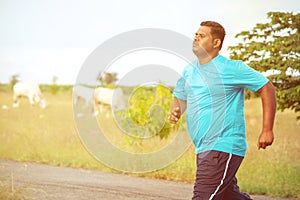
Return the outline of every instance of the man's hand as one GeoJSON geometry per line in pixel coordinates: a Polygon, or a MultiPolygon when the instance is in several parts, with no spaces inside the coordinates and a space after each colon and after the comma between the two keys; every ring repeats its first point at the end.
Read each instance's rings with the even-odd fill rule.
{"type": "Polygon", "coordinates": [[[268,146],[272,145],[272,144],[274,140],[274,136],[273,131],[264,131],[260,134],[257,145],[258,149],[263,148],[261,149],[265,149],[268,146]]]}
{"type": "Polygon", "coordinates": [[[173,111],[172,110],[168,118],[170,122],[170,123],[174,124],[178,124],[177,123],[179,119],[181,114],[180,111],[180,107],[176,107],[173,111]]]}

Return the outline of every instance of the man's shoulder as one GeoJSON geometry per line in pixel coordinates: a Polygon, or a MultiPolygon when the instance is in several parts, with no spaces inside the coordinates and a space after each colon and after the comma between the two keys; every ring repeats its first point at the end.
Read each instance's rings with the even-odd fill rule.
{"type": "Polygon", "coordinates": [[[217,62],[219,64],[223,65],[236,66],[242,64],[240,63],[244,63],[240,60],[233,60],[228,58],[221,55],[218,55],[218,56],[215,62],[217,62]]]}
{"type": "Polygon", "coordinates": [[[195,60],[191,62],[186,65],[183,70],[185,72],[189,72],[193,71],[196,66],[197,66],[197,62],[199,61],[195,60]]]}

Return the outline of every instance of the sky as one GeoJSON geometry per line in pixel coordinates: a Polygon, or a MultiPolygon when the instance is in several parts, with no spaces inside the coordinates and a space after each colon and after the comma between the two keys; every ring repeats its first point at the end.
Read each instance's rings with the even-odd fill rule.
{"type": "MultiPolygon", "coordinates": [[[[79,72],[85,60],[97,47],[114,36],[127,31],[144,28],[160,28],[174,31],[192,39],[201,21],[211,20],[221,23],[226,29],[226,36],[221,54],[228,56],[227,47],[235,45],[238,41],[233,37],[241,31],[249,30],[254,27],[256,23],[262,23],[267,22],[267,12],[276,11],[300,13],[300,5],[298,0],[217,0],[213,1],[193,0],[106,0],[87,0],[83,1],[75,0],[70,1],[64,0],[29,0],[25,1],[17,0],[0,0],[0,83],[8,83],[12,75],[18,75],[21,81],[47,84],[51,84],[55,75],[58,84],[75,84],[79,72]]],[[[132,59],[136,60],[143,56],[131,55],[132,59]]],[[[119,74],[126,73],[129,71],[117,71],[119,74]]],[[[140,64],[148,64],[152,61],[148,61],[140,64]]]]}

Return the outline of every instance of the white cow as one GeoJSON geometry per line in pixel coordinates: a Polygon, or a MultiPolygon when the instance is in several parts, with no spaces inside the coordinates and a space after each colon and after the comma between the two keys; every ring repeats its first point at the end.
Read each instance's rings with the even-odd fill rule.
{"type": "Polygon", "coordinates": [[[22,97],[26,97],[28,98],[31,105],[39,104],[41,108],[46,108],[47,104],[47,103],[41,92],[38,84],[19,82],[15,84],[13,88],[13,98],[14,104],[13,102],[13,107],[19,107],[20,99],[22,97]]]}
{"type": "Polygon", "coordinates": [[[81,105],[85,107],[87,107],[91,104],[93,104],[93,102],[94,88],[90,87],[88,87],[81,85],[75,85],[73,88],[73,104],[76,105],[81,105]]]}
{"type": "Polygon", "coordinates": [[[110,106],[114,111],[121,110],[126,108],[125,97],[125,96],[121,88],[118,88],[114,89],[98,87],[98,88],[95,89],[94,94],[95,113],[93,114],[97,115],[100,113],[98,112],[103,112],[103,107],[106,106],[110,106]]]}
{"type": "Polygon", "coordinates": [[[93,109],[94,101],[93,103],[94,97],[94,89],[93,87],[89,87],[82,85],[75,85],[73,88],[73,104],[77,117],[82,117],[84,114],[89,113],[93,113],[94,111],[94,107],[93,109]]]}

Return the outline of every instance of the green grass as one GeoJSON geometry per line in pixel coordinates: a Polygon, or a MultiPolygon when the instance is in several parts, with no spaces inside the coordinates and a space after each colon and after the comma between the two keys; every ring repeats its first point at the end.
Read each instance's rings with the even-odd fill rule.
{"type": "Polygon", "coordinates": [[[275,132],[275,137],[274,144],[266,150],[257,150],[256,145],[257,138],[261,129],[261,112],[260,99],[255,99],[257,100],[246,101],[246,111],[245,113],[247,121],[247,136],[249,147],[244,161],[239,171],[238,176],[240,179],[240,186],[246,191],[253,193],[269,194],[275,196],[300,197],[300,153],[299,155],[300,145],[299,139],[300,121],[295,121],[296,115],[293,111],[277,112],[274,130],[275,132]]]}
{"type": "MultiPolygon", "coordinates": [[[[90,155],[82,144],[76,130],[72,113],[72,107],[71,92],[67,91],[63,92],[59,92],[55,95],[48,93],[45,94],[49,104],[48,108],[43,110],[38,107],[31,107],[26,99],[22,99],[19,109],[15,109],[11,108],[12,102],[12,94],[8,92],[0,90],[0,106],[6,105],[10,108],[6,110],[0,109],[0,158],[49,164],[59,166],[67,166],[98,170],[117,173],[122,173],[107,167],[90,155]]],[[[241,190],[254,194],[265,194],[273,196],[286,197],[300,197],[300,144],[299,139],[300,121],[296,122],[296,114],[290,111],[278,112],[275,125],[275,141],[273,145],[265,150],[257,150],[256,145],[257,140],[261,127],[261,108],[259,98],[245,102],[246,112],[248,149],[247,154],[237,175],[238,177],[241,190]]],[[[194,182],[195,166],[195,160],[194,149],[192,146],[181,157],[168,167],[150,173],[138,174],[131,175],[153,178],[190,182],[194,182]]],[[[125,140],[125,136],[118,132],[111,119],[102,118],[99,122],[104,129],[111,129],[116,133],[114,136],[106,135],[116,145],[127,150],[138,151],[151,151],[154,147],[163,146],[168,144],[168,140],[162,140],[155,138],[150,142],[138,143],[129,147],[125,140]]]]}

